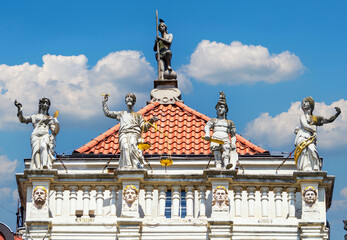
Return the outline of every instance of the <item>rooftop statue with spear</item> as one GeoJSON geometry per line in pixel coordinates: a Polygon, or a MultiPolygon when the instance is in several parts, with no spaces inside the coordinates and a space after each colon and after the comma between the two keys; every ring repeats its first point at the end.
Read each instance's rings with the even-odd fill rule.
{"type": "Polygon", "coordinates": [[[165,80],[175,79],[177,78],[177,74],[175,72],[172,68],[171,63],[172,54],[171,50],[171,46],[173,39],[173,34],[167,32],[167,26],[164,21],[165,20],[159,19],[159,25],[158,22],[158,11],[156,11],[156,37],[154,46],[153,50],[156,52],[155,56],[158,63],[158,80],[162,80],[167,79],[165,80]],[[159,36],[159,31],[161,34],[161,36],[159,36]]]}

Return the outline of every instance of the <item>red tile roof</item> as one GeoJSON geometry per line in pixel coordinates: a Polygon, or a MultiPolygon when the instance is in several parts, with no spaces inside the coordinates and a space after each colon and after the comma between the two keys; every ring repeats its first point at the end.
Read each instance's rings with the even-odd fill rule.
{"type": "MultiPolygon", "coordinates": [[[[143,134],[143,139],[151,144],[151,148],[143,152],[150,155],[167,153],[172,154],[197,155],[201,154],[206,155],[210,154],[209,144],[201,138],[204,134],[204,128],[205,124],[210,118],[202,114],[182,103],[178,102],[174,104],[165,105],[155,102],[149,104],[137,112],[143,115],[145,121],[156,115],[159,120],[156,122],[160,130],[168,135],[170,149],[168,150],[165,135],[152,128],[148,132],[143,134]]],[[[119,149],[118,132],[120,124],[118,123],[113,127],[78,149],[73,153],[96,154],[116,154],[120,153],[119,149]]],[[[264,153],[269,152],[255,145],[241,136],[237,134],[237,151],[240,155],[264,153]]]]}

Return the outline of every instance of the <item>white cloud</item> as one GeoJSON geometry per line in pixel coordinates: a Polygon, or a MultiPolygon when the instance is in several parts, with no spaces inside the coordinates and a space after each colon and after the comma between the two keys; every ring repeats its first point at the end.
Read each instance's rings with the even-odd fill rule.
{"type": "Polygon", "coordinates": [[[0,188],[0,199],[4,199],[10,196],[12,190],[10,189],[12,188],[4,187],[2,188],[0,188]]]}
{"type": "Polygon", "coordinates": [[[334,211],[340,211],[344,209],[347,209],[347,200],[334,200],[332,201],[331,210],[334,211]]]}
{"type": "Polygon", "coordinates": [[[16,166],[17,164],[17,160],[11,161],[8,157],[4,155],[0,155],[0,183],[2,183],[11,179],[14,179],[14,175],[16,166]]]}
{"type": "MultiPolygon", "coordinates": [[[[293,146],[295,137],[294,132],[295,127],[299,125],[299,118],[302,113],[300,106],[300,102],[291,103],[289,110],[273,117],[268,114],[270,113],[262,113],[259,117],[247,124],[245,136],[250,137],[263,144],[276,148],[280,147],[293,146]]],[[[329,117],[335,113],[334,107],[341,107],[342,113],[333,123],[327,124],[318,127],[318,147],[325,149],[336,149],[340,147],[347,147],[347,138],[345,137],[347,134],[347,100],[341,100],[334,102],[330,105],[326,105],[324,102],[315,104],[314,115],[329,117]]]]}
{"type": "Polygon", "coordinates": [[[340,195],[344,197],[346,200],[347,198],[347,187],[343,188],[340,192],[340,195]]]}
{"type": "Polygon", "coordinates": [[[97,62],[95,66],[90,69],[87,64],[87,59],[85,55],[73,56],[59,56],[47,54],[43,56],[43,66],[33,65],[26,63],[21,65],[9,66],[4,64],[0,66],[0,99],[2,103],[0,106],[0,113],[3,117],[0,123],[0,128],[9,128],[14,122],[18,127],[18,121],[16,118],[16,109],[13,103],[15,99],[22,103],[24,115],[29,115],[37,112],[38,108],[38,100],[43,97],[47,97],[51,99],[52,105],[50,110],[51,114],[58,109],[62,115],[77,122],[83,120],[89,119],[98,115],[102,114],[101,107],[101,93],[111,93],[110,104],[123,107],[124,97],[126,93],[131,91],[135,93],[140,102],[144,102],[149,99],[149,91],[152,87],[154,76],[154,70],[139,51],[121,51],[111,53],[97,62]]]}
{"type": "Polygon", "coordinates": [[[17,202],[19,197],[18,192],[18,191],[16,188],[14,191],[13,189],[12,195],[13,201],[17,202]]]}
{"type": "Polygon", "coordinates": [[[233,85],[243,83],[253,83],[261,81],[269,83],[274,83],[294,78],[302,73],[304,68],[299,58],[295,55],[287,51],[277,54],[270,54],[267,48],[262,46],[246,45],[234,40],[230,45],[202,40],[198,45],[191,57],[189,65],[184,67],[184,71],[190,76],[199,81],[205,82],[212,85],[223,84],[233,85]]]}

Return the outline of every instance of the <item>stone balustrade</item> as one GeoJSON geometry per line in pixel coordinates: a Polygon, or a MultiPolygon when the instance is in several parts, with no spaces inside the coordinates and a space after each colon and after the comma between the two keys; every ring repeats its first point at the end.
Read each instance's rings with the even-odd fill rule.
{"type": "MultiPolygon", "coordinates": [[[[148,217],[153,218],[211,218],[211,212],[212,190],[210,185],[147,185],[140,185],[139,194],[139,208],[141,208],[140,218],[148,217]],[[171,206],[167,206],[167,197],[171,197],[171,206]]],[[[229,202],[230,202],[228,215],[231,218],[253,218],[257,219],[276,218],[296,218],[296,211],[301,207],[296,205],[302,202],[297,199],[297,187],[265,186],[252,186],[230,185],[228,191],[229,202]]],[[[76,218],[120,217],[121,215],[122,203],[123,199],[122,194],[122,185],[115,185],[107,186],[101,184],[96,186],[88,185],[73,185],[67,186],[57,185],[53,187],[55,194],[52,198],[55,202],[53,212],[56,217],[64,217],[71,216],[76,218]]]]}

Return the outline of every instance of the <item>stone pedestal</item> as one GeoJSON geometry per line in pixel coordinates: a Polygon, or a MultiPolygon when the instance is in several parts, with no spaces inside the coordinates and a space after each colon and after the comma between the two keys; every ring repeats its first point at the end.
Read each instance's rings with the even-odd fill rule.
{"type": "MultiPolygon", "coordinates": [[[[228,205],[219,206],[216,204],[213,206],[212,204],[212,211],[211,218],[216,219],[229,219],[230,217],[230,200],[228,205]]],[[[212,181],[211,179],[212,189],[212,195],[213,193],[213,191],[219,186],[220,186],[224,187],[227,191],[227,197],[229,200],[228,192],[229,194],[228,188],[229,190],[229,181],[227,180],[217,179],[213,179],[212,181]]],[[[213,200],[213,195],[212,197],[213,200]]]]}
{"type": "Polygon", "coordinates": [[[221,220],[210,220],[209,222],[208,220],[209,235],[209,239],[212,240],[230,240],[231,238],[231,233],[233,225],[233,222],[230,220],[223,221],[221,220]]]}
{"type": "Polygon", "coordinates": [[[121,219],[117,221],[117,226],[118,230],[117,237],[118,240],[139,240],[141,239],[142,221],[143,220],[135,220],[121,219]]]}
{"type": "Polygon", "coordinates": [[[328,239],[328,231],[329,230],[325,229],[325,223],[323,222],[318,221],[306,222],[301,221],[300,223],[299,221],[299,227],[301,234],[301,240],[324,240],[328,239]]]}
{"type": "Polygon", "coordinates": [[[25,224],[26,226],[25,239],[28,240],[38,240],[47,239],[47,240],[51,239],[50,236],[51,235],[52,221],[50,220],[27,220],[25,224]]]}
{"type": "Polygon", "coordinates": [[[136,169],[134,170],[121,170],[115,171],[115,174],[122,183],[122,202],[121,217],[126,218],[139,218],[139,200],[138,200],[140,188],[140,182],[144,179],[147,174],[147,170],[141,169],[136,169]],[[128,203],[124,197],[124,190],[127,186],[131,186],[131,185],[135,187],[138,191],[136,200],[135,200],[130,204],[128,203]]]}

